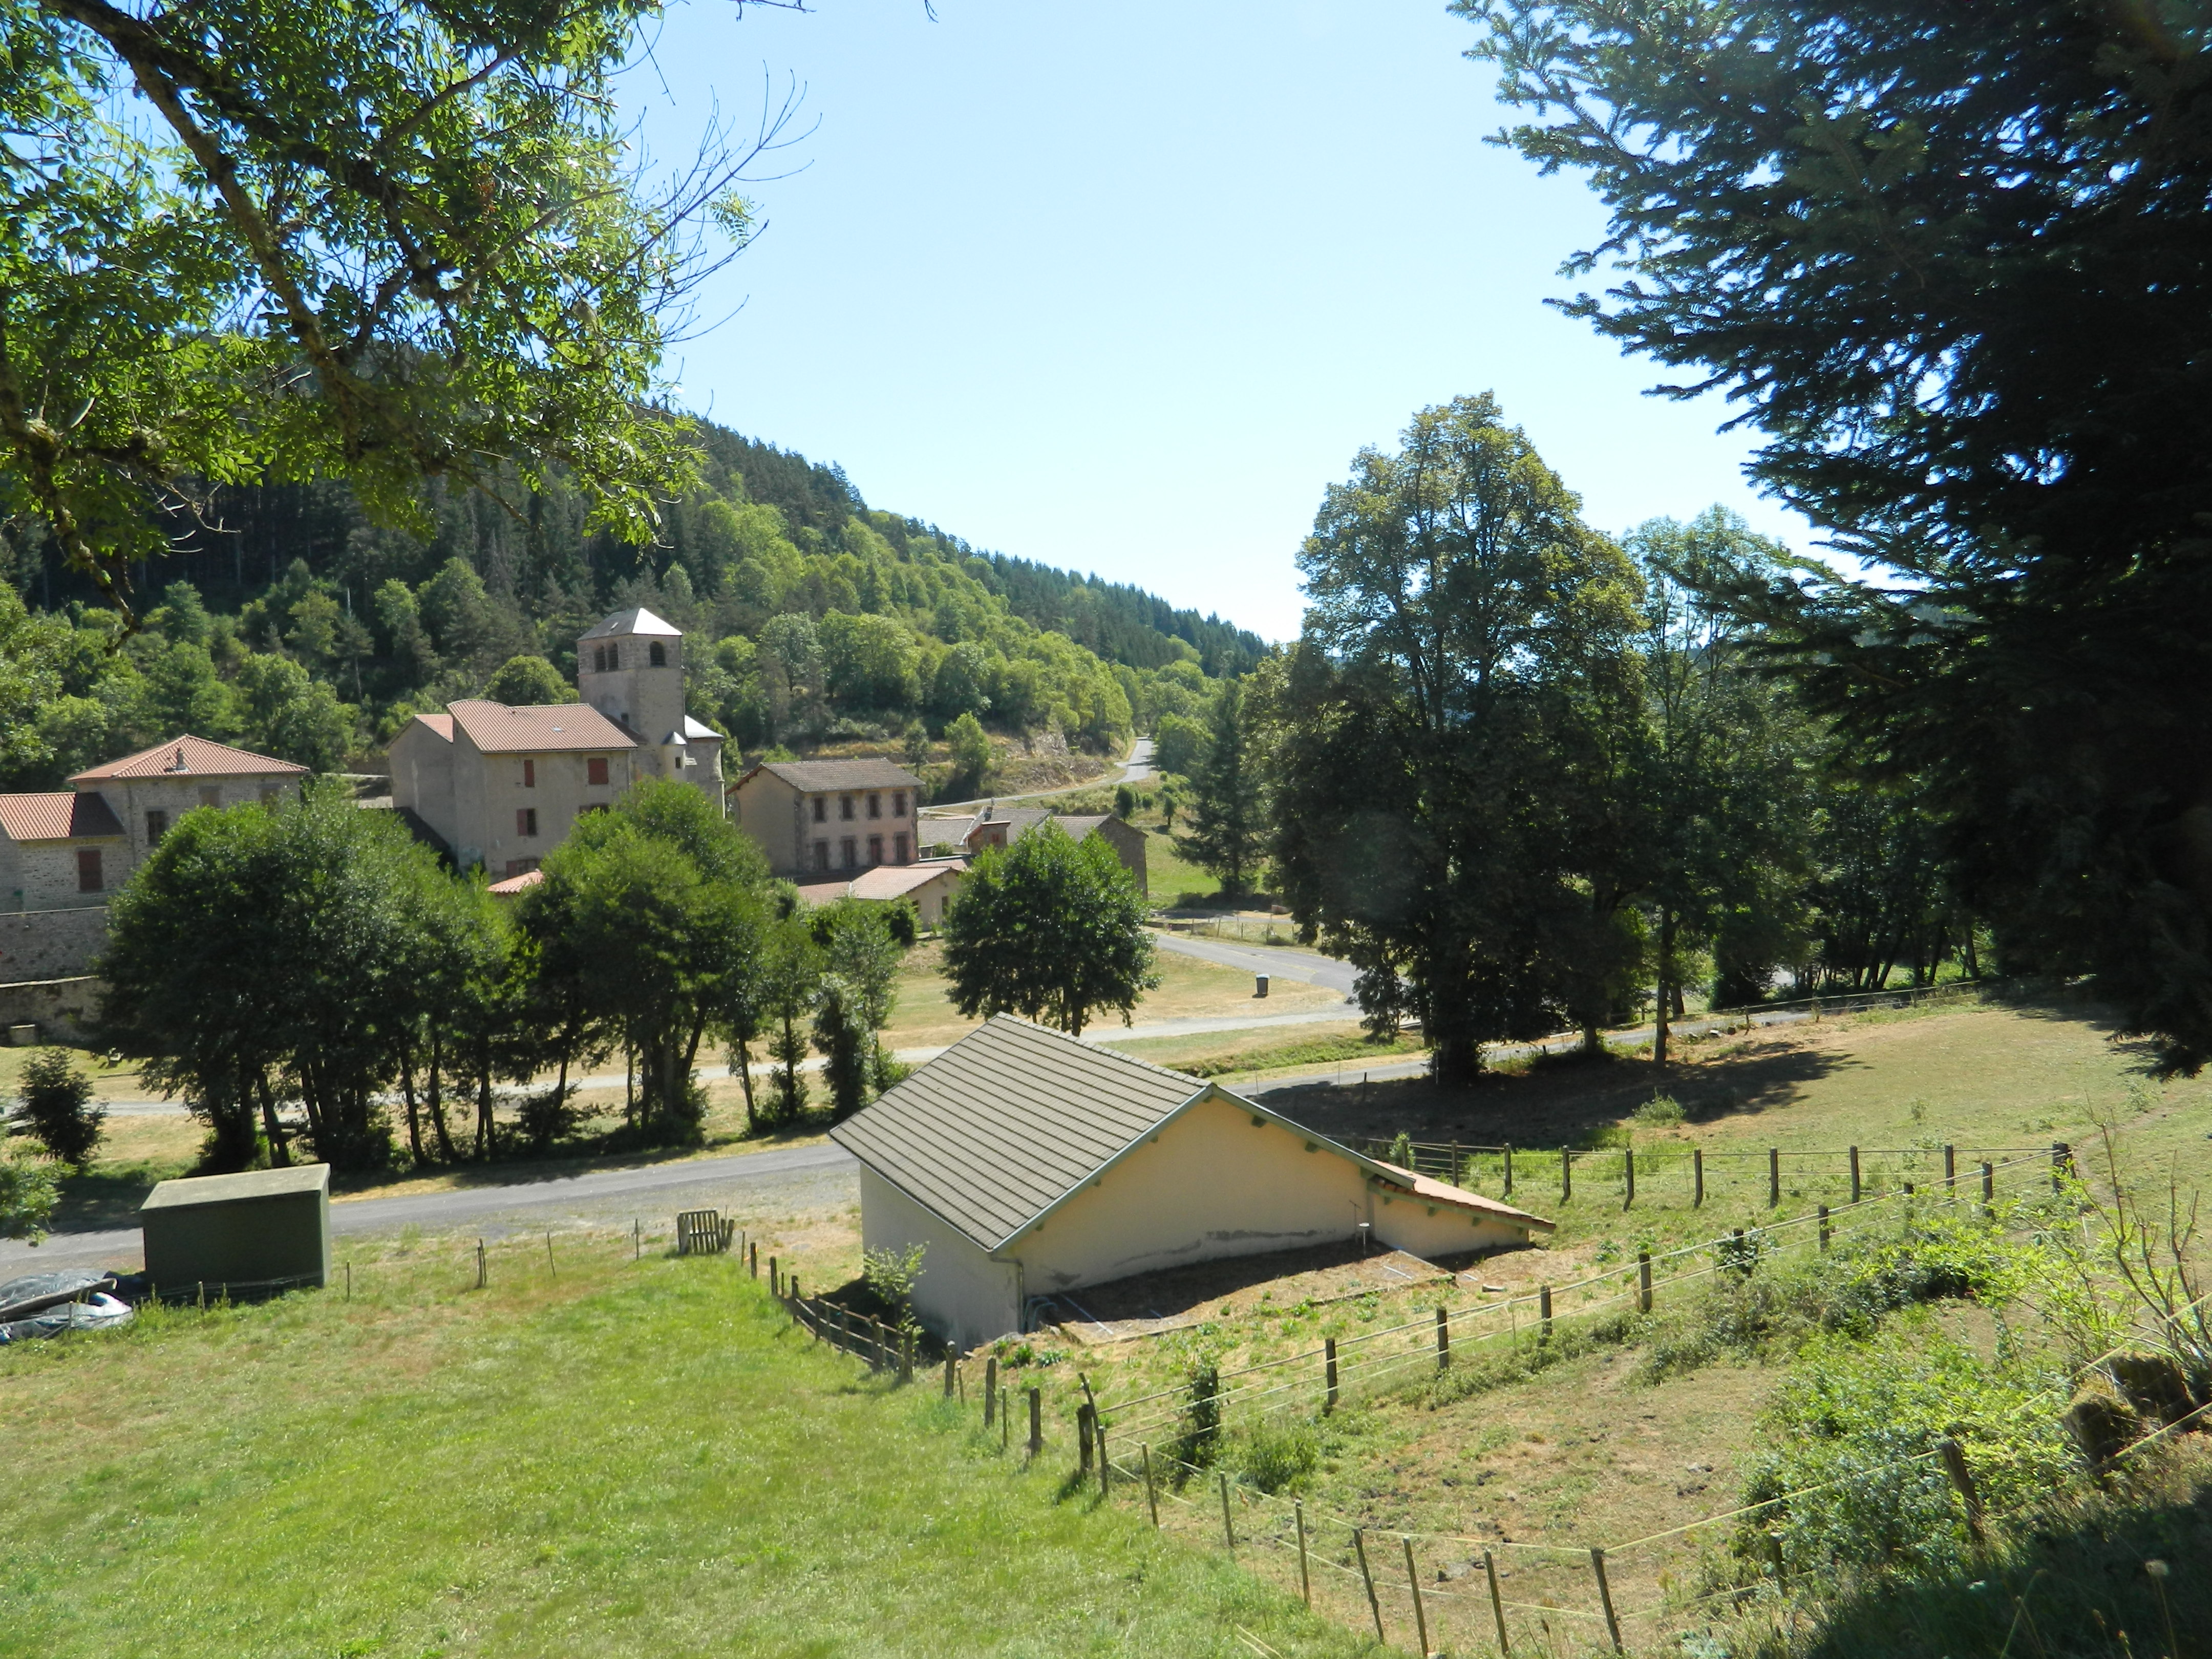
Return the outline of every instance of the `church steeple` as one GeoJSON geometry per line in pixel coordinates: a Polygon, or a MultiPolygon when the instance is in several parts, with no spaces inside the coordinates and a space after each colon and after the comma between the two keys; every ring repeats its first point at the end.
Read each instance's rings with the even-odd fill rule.
{"type": "Polygon", "coordinates": [[[647,744],[659,745],[681,739],[685,723],[682,661],[683,634],[669,623],[641,607],[611,615],[580,636],[578,642],[578,684],[582,701],[630,728],[647,744]]]}

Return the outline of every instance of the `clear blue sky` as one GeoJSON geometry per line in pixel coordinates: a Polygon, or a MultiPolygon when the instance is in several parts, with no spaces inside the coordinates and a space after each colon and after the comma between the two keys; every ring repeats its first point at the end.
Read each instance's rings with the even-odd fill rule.
{"type": "Polygon", "coordinates": [[[1728,407],[1647,398],[1660,366],[1631,358],[1541,302],[1571,290],[1558,265],[1601,232],[1601,210],[1577,178],[1546,178],[1483,138],[1502,124],[1486,69],[1462,57],[1476,33],[1436,0],[1215,0],[1180,7],[1078,6],[1061,0],[939,0],[934,23],[918,0],[821,0],[805,15],[694,0],[671,11],[651,59],[626,82],[656,151],[687,150],[712,106],[749,123],[769,81],[798,79],[818,130],[784,161],[805,169],[754,188],[768,230],[717,282],[702,310],[744,307],[671,363],[690,408],[847,471],[871,503],[928,520],[981,547],[1134,583],[1280,639],[1295,635],[1302,611],[1294,556],[1324,489],[1363,445],[1390,443],[1416,406],[1491,390],[1608,531],[1723,501],[1802,548],[1806,527],[1744,484],[1745,435],[1716,434],[1728,407]]]}

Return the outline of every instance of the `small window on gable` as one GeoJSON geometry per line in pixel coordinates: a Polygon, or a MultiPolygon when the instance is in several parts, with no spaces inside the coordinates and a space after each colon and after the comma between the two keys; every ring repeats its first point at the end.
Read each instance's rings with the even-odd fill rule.
{"type": "Polygon", "coordinates": [[[79,848],[76,853],[79,892],[99,892],[104,890],[103,853],[100,848],[79,848]]]}
{"type": "Polygon", "coordinates": [[[587,757],[586,763],[587,785],[603,787],[609,783],[609,761],[605,757],[587,757]]]}
{"type": "Polygon", "coordinates": [[[648,653],[649,665],[655,667],[664,667],[667,665],[665,647],[661,641],[655,641],[649,643],[648,653]]]}

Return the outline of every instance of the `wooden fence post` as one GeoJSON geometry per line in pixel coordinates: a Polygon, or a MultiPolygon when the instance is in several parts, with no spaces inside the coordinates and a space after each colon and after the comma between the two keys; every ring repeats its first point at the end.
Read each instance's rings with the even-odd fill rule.
{"type": "Polygon", "coordinates": [[[1514,1182],[1513,1162],[1513,1146],[1508,1143],[1504,1149],[1504,1195],[1509,1197],[1512,1195],[1514,1182]]]}
{"type": "Polygon", "coordinates": [[[1098,1416],[1094,1405],[1094,1431],[1099,1464],[1099,1489],[1102,1501],[1109,1499],[1111,1495],[1111,1467],[1107,1447],[1107,1426],[1103,1418],[1098,1416]]]}
{"type": "Polygon", "coordinates": [[[1033,1386],[1028,1389],[1030,1426],[1029,1455],[1032,1459],[1041,1453],[1042,1447],[1041,1388],[1033,1386]]]}
{"type": "Polygon", "coordinates": [[[759,1258],[757,1241],[750,1243],[749,1249],[749,1268],[750,1276],[757,1280],[759,1276],[759,1258]]]}
{"type": "Polygon", "coordinates": [[[1993,1213],[1994,1181],[1994,1167],[1990,1162],[1984,1161],[1980,1166],[1982,1200],[1985,1213],[1993,1213]]]}
{"type": "Polygon", "coordinates": [[[1560,1154],[1561,1164],[1562,1201],[1571,1200],[1572,1192],[1571,1153],[1569,1150],[1563,1148],[1560,1154]]]}
{"type": "Polygon", "coordinates": [[[2053,1143],[2051,1150],[2051,1182],[2054,1194],[2063,1194],[2065,1177],[2071,1173],[2072,1158],[2070,1146],[2066,1142],[2053,1143]]]}
{"type": "Polygon", "coordinates": [[[1647,1314],[1652,1312],[1653,1293],[1650,1255],[1649,1250],[1639,1250],[1638,1255],[1638,1304],[1640,1312],[1647,1314]]]}
{"type": "Polygon", "coordinates": [[[1447,1309],[1440,1305],[1436,1310],[1436,1331],[1437,1368],[1440,1372],[1449,1368],[1450,1360],[1449,1316],[1447,1309]]]}
{"type": "Polygon", "coordinates": [[[1427,1636],[1425,1609],[1411,1537],[1401,1534],[1417,1627],[1418,1650],[1423,1659],[1427,1659],[1431,1650],[1427,1636]]]}
{"type": "Polygon", "coordinates": [[[1364,1547],[1364,1528],[1355,1527],[1353,1532],[1355,1547],[1376,1630],[1377,1643],[1387,1643],[1377,1598],[1364,1547]]]}
{"type": "Polygon", "coordinates": [[[1493,1553],[1486,1547],[1482,1553],[1499,1648],[1501,1655],[1510,1655],[1510,1641],[1503,1607],[1493,1553]]]}
{"type": "MultiPolygon", "coordinates": [[[[477,1249],[477,1289],[486,1288],[488,1276],[485,1243],[480,1237],[477,1249]]],[[[204,1288],[203,1285],[202,1301],[204,1305],[204,1288]]]]}
{"type": "Polygon", "coordinates": [[[1010,1449],[1011,1423],[1010,1391],[1002,1389],[1000,1393],[998,1403],[1000,1421],[1001,1431],[1001,1453],[1010,1449]]]}
{"type": "Polygon", "coordinates": [[[953,1399],[955,1392],[957,1358],[954,1351],[948,1346],[945,1363],[944,1397],[948,1400],[953,1399]]]}
{"type": "Polygon", "coordinates": [[[1302,1595],[1307,1608],[1311,1609],[1311,1596],[1308,1556],[1308,1545],[1302,1498],[1293,1498],[1302,1595]]]}
{"type": "Polygon", "coordinates": [[[1599,1590],[1605,1619],[1613,1650],[1617,1654],[1625,1650],[1608,1585],[1602,1548],[1593,1547],[1590,1551],[1591,1562],[1599,1590]]]}
{"type": "Polygon", "coordinates": [[[1955,1146],[1948,1144],[1943,1147],[1944,1158],[1945,1183],[1948,1195],[1955,1195],[1955,1146]]]}
{"type": "Polygon", "coordinates": [[[1079,1405],[1077,1413],[1079,1448],[1079,1474],[1086,1481],[1092,1469],[1092,1407],[1086,1402],[1079,1405]]]}
{"type": "Polygon", "coordinates": [[[1693,1208],[1701,1208],[1705,1196],[1705,1176],[1702,1148],[1692,1148],[1693,1176],[1693,1208]]]}
{"type": "Polygon", "coordinates": [[[1862,1181],[1860,1152],[1858,1146],[1853,1146],[1849,1150],[1851,1204],[1856,1205],[1861,1201],[1862,1191],[1862,1181]]]}
{"type": "Polygon", "coordinates": [[[1229,1486],[1224,1471],[1217,1471],[1227,1548],[1233,1556],[1236,1547],[1236,1540],[1233,1528],[1229,1486]]]}
{"type": "Polygon", "coordinates": [[[1624,1150],[1624,1176],[1626,1185],[1624,1209],[1632,1208],[1635,1199],[1635,1176],[1634,1150],[1632,1143],[1624,1150]]]}
{"type": "Polygon", "coordinates": [[[1978,1491],[1959,1442],[1948,1437],[1939,1443],[1939,1451],[1948,1476],[1960,1494],[1964,1508],[1966,1522],[1972,1542],[1978,1550],[1986,1547],[1983,1506],[1978,1491]]]}
{"type": "Polygon", "coordinates": [[[1769,1147],[1770,1207],[1778,1207],[1781,1198],[1781,1189],[1778,1148],[1769,1147]]]}
{"type": "Polygon", "coordinates": [[[1824,1205],[1818,1207],[1818,1234],[1820,1251],[1824,1254],[1829,1252],[1831,1234],[1829,1207],[1824,1205]]]}
{"type": "Polygon", "coordinates": [[[1146,1499],[1152,1523],[1157,1529],[1160,1526],[1156,1491],[1150,1453],[1149,1443],[1141,1445],[1141,1459],[1146,1499]]]}
{"type": "Polygon", "coordinates": [[[781,1295],[781,1279],[777,1257],[772,1255],[769,1259],[769,1282],[772,1296],[781,1295]]]}
{"type": "Polygon", "coordinates": [[[988,1358],[985,1380],[983,1425],[988,1429],[994,1422],[998,1395],[998,1359],[994,1353],[988,1358]]]}
{"type": "Polygon", "coordinates": [[[1547,1284],[1540,1285],[1539,1302],[1540,1326],[1540,1340],[1548,1342],[1553,1335],[1553,1304],[1552,1288],[1547,1284]]]}
{"type": "Polygon", "coordinates": [[[1324,1340],[1324,1360],[1326,1394],[1325,1410],[1333,1410],[1338,1401],[1338,1371],[1335,1340],[1334,1337],[1326,1337],[1324,1340]]]}

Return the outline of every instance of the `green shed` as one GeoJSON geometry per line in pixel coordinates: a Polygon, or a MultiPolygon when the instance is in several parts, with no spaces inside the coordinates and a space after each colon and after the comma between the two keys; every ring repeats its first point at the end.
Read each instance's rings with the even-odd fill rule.
{"type": "Polygon", "coordinates": [[[173,1292],[189,1285],[228,1286],[234,1292],[327,1283],[331,1261],[329,1165],[316,1165],[160,1182],[140,1209],[146,1273],[157,1290],[173,1292]]]}

